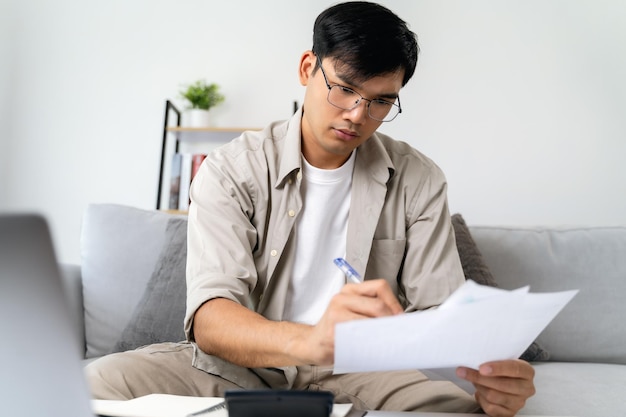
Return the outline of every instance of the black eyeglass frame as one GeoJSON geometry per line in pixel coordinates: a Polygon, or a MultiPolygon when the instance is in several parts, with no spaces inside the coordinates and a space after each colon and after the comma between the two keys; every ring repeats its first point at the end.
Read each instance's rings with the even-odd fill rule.
{"type": "Polygon", "coordinates": [[[386,100],[380,99],[368,99],[362,96],[362,95],[351,88],[338,84],[330,84],[323,68],[320,58],[316,55],[318,65],[321,70],[326,85],[328,89],[327,102],[333,106],[343,110],[351,110],[355,108],[364,100],[367,102],[367,110],[368,116],[374,120],[382,122],[392,122],[402,111],[399,95],[397,98],[398,104],[386,100]],[[330,100],[330,92],[333,87],[339,87],[345,90],[353,93],[360,97],[354,104],[352,107],[348,108],[339,106],[330,100]],[[397,107],[398,111],[390,120],[382,120],[372,116],[370,110],[370,104],[373,102],[379,102],[391,105],[397,107]]]}

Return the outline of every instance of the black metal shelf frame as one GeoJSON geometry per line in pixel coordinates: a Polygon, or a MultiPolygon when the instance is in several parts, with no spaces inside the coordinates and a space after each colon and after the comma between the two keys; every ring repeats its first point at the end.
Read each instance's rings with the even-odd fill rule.
{"type": "MultiPolygon", "coordinates": [[[[161,200],[163,189],[164,172],[165,164],[165,160],[167,149],[167,135],[170,134],[167,129],[170,127],[180,127],[181,121],[181,112],[170,100],[166,100],[163,131],[161,155],[159,177],[157,195],[156,209],[159,210],[161,207],[161,200]],[[170,123],[170,115],[175,115],[175,125],[171,126],[170,123]]],[[[179,152],[179,139],[175,138],[175,152],[179,152]]]]}

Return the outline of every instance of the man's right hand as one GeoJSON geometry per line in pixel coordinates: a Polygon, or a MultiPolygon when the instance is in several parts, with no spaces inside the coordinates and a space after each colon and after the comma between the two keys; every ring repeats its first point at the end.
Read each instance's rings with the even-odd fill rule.
{"type": "Polygon", "coordinates": [[[313,328],[305,342],[304,349],[309,349],[313,364],[318,365],[332,365],[334,360],[335,327],[337,323],[359,319],[381,317],[401,314],[403,309],[393,293],[388,283],[382,279],[364,281],[359,284],[346,284],[339,293],[333,297],[321,319],[313,328]]]}

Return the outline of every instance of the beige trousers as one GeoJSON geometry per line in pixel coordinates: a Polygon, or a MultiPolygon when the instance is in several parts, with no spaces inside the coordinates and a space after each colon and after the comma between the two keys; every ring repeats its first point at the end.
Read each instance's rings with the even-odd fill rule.
{"type": "MultiPolygon", "coordinates": [[[[129,399],[153,393],[160,393],[193,396],[223,396],[226,390],[244,388],[224,379],[192,367],[193,347],[187,343],[161,343],[126,352],[108,355],[89,364],[86,368],[87,377],[93,397],[101,399],[129,399]]],[[[293,389],[302,390],[323,390],[333,392],[336,403],[352,403],[358,410],[383,410],[437,412],[478,412],[479,408],[473,397],[452,383],[445,381],[430,381],[419,371],[400,371],[333,375],[331,367],[303,366],[299,368],[293,389]]]]}

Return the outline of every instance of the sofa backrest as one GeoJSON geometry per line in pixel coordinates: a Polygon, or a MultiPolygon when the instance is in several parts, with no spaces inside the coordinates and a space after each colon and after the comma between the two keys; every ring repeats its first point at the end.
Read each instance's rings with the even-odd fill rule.
{"type": "MultiPolygon", "coordinates": [[[[155,342],[184,340],[183,325],[186,294],[185,270],[187,217],[111,204],[89,205],[84,215],[81,239],[81,265],[85,326],[86,357],[90,358],[155,342]]],[[[499,287],[511,290],[528,284],[532,292],[557,291],[575,289],[581,290],[538,338],[539,344],[549,352],[551,360],[626,363],[626,327],[621,320],[626,314],[626,227],[559,230],[530,228],[484,227],[472,226],[469,230],[489,269],[474,266],[465,274],[491,275],[499,287]]],[[[477,257],[466,246],[458,246],[462,260],[477,257]]],[[[454,228],[457,233],[464,224],[457,221],[454,228]]]]}
{"type": "Polygon", "coordinates": [[[536,340],[550,352],[550,359],[556,361],[569,361],[602,362],[626,364],[626,327],[624,320],[626,313],[626,227],[609,227],[562,229],[479,227],[470,227],[471,233],[498,285],[508,290],[530,285],[530,292],[543,292],[579,289],[578,293],[536,340]]]}

